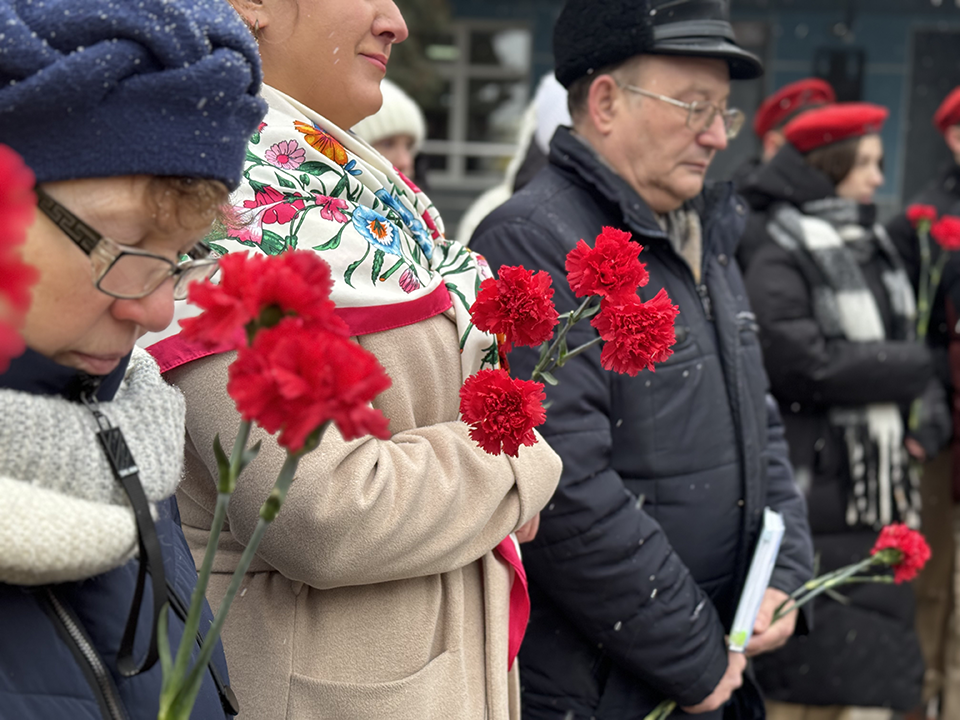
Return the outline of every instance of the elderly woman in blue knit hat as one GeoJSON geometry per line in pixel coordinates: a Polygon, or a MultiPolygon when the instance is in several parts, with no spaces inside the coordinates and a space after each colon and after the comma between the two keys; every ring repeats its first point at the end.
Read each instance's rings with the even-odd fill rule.
{"type": "MultiPolygon", "coordinates": [[[[259,60],[250,35],[227,6],[215,0],[143,0],[135,4],[94,0],[2,0],[0,14],[0,141],[18,152],[35,175],[38,206],[23,247],[23,259],[39,271],[22,334],[27,349],[0,378],[0,708],[2,718],[151,720],[157,715],[162,673],[157,658],[157,622],[164,611],[174,647],[183,635],[183,612],[197,577],[172,496],[181,476],[185,402],[177,391],[164,383],[152,358],[133,346],[140,334],[165,328],[189,282],[211,275],[217,266],[202,241],[227,194],[240,180],[246,142],[262,116],[259,60]]],[[[204,678],[193,718],[220,718],[238,711],[220,652],[204,678]]]]}
{"type": "MultiPolygon", "coordinates": [[[[406,39],[407,27],[392,0],[230,0],[257,39],[263,63],[268,114],[249,144],[243,182],[230,200],[240,221],[214,242],[225,251],[279,254],[292,247],[313,250],[332,267],[334,302],[357,342],[377,357],[393,382],[373,403],[389,419],[392,438],[346,441],[332,429],[301,463],[285,507],[264,538],[224,627],[224,647],[245,716],[262,720],[373,720],[519,720],[518,651],[529,609],[524,575],[512,533],[522,541],[535,533],[537,514],[548,502],[560,475],[559,458],[545,442],[520,449],[517,457],[490,455],[478,446],[459,417],[459,392],[465,377],[496,362],[496,338],[472,328],[468,310],[488,269],[482,259],[443,236],[443,223],[431,201],[402,172],[349,129],[381,108],[383,80],[394,45],[406,39]]],[[[214,434],[233,434],[240,419],[225,389],[231,354],[202,357],[175,335],[149,348],[187,399],[186,476],[177,495],[188,540],[196,551],[206,545],[216,500],[216,461],[210,449],[214,434]]],[[[284,460],[283,449],[268,439],[234,493],[207,597],[215,604],[223,597],[243,547],[248,545],[260,505],[284,460]]]]}

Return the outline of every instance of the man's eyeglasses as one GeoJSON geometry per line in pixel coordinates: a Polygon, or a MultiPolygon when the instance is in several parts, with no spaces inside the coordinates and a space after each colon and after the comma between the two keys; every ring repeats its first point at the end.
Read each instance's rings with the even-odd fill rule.
{"type": "Polygon", "coordinates": [[[218,269],[216,256],[206,245],[199,243],[187,253],[183,261],[176,263],[164,257],[135,248],[125,247],[105,237],[85,223],[37,186],[38,207],[57,227],[88,255],[93,269],[93,284],[102,292],[118,299],[136,299],[148,296],[169,278],[175,278],[174,298],[178,300],[186,299],[189,285],[196,281],[203,281],[212,277],[218,269]]]}
{"type": "Polygon", "coordinates": [[[718,115],[722,118],[727,138],[731,140],[736,137],[744,124],[745,116],[743,112],[737,109],[724,109],[713,103],[702,101],[687,103],[628,84],[622,84],[621,88],[639,95],[656,99],[687,110],[686,126],[697,134],[707,131],[713,124],[718,115]]]}

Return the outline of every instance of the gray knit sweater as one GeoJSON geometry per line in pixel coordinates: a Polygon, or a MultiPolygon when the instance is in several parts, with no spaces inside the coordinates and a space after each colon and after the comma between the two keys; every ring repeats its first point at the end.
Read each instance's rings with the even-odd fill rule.
{"type": "MultiPolygon", "coordinates": [[[[114,477],[95,435],[97,427],[88,408],[58,397],[43,397],[11,390],[0,391],[0,582],[29,585],[78,580],[96,575],[122,565],[132,557],[137,547],[136,522],[122,489],[114,477]]],[[[135,349],[124,380],[113,401],[100,404],[103,412],[124,434],[140,472],[140,478],[149,501],[156,503],[173,494],[180,480],[183,453],[185,404],[181,393],[164,382],[154,361],[145,351],[135,349]]]]}

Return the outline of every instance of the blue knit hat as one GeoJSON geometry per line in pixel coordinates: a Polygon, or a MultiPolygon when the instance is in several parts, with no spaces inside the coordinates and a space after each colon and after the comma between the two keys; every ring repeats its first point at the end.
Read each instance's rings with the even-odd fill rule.
{"type": "Polygon", "coordinates": [[[0,141],[19,151],[40,182],[137,174],[210,178],[222,181],[233,190],[239,183],[247,142],[267,109],[257,94],[261,80],[259,55],[251,35],[225,0],[0,0],[0,141]]]}

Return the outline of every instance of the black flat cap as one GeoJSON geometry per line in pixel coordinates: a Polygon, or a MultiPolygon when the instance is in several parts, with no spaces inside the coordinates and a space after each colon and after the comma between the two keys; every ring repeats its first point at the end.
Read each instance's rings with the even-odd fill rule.
{"type": "Polygon", "coordinates": [[[752,79],[763,75],[762,63],[756,56],[738,46],[729,18],[729,0],[567,0],[553,32],[557,80],[567,88],[580,78],[608,65],[617,63],[639,54],[653,54],[716,58],[728,61],[731,79],[752,79]]]}

